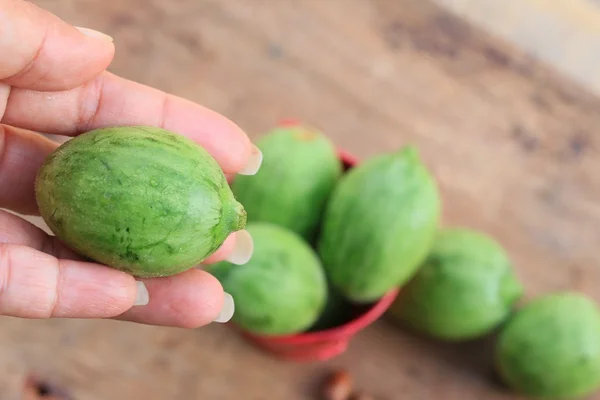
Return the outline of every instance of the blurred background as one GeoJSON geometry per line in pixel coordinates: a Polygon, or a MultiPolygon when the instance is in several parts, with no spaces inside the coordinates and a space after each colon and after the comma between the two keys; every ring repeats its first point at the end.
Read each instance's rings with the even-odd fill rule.
{"type": "MultiPolygon", "coordinates": [[[[600,75],[600,4],[589,0],[434,0],[128,0],[35,0],[38,4],[72,24],[98,30],[113,36],[117,51],[109,71],[203,104],[237,122],[254,140],[285,118],[294,118],[321,129],[341,148],[362,159],[413,142],[438,181],[443,199],[443,223],[470,227],[492,234],[508,251],[529,298],[555,290],[575,289],[600,300],[600,202],[600,135],[600,75]]],[[[62,389],[73,399],[197,399],[268,400],[317,399],[321,380],[331,371],[342,367],[375,399],[517,399],[492,378],[488,339],[456,345],[434,343],[406,332],[382,318],[356,336],[345,353],[329,361],[297,364],[273,358],[251,345],[226,326],[216,324],[196,330],[144,326],[110,321],[28,321],[6,318],[0,322],[0,354],[2,399],[23,399],[23,378],[36,375],[42,398],[63,398],[62,389]]]]}

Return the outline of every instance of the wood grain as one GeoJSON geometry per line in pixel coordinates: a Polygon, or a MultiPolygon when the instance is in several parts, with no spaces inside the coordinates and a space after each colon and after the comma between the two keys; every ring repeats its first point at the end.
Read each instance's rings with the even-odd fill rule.
{"type": "MultiPolygon", "coordinates": [[[[72,23],[104,31],[114,37],[118,53],[110,69],[115,73],[197,101],[233,119],[255,138],[283,117],[299,118],[324,130],[339,146],[363,157],[415,142],[439,181],[444,201],[444,223],[479,228],[495,236],[509,250],[530,297],[554,290],[580,289],[600,300],[599,244],[600,240],[600,135],[599,100],[550,69],[427,2],[415,0],[381,1],[354,0],[306,1],[132,0],[125,2],[114,0],[37,0],[39,4],[72,23]]],[[[412,336],[381,321],[358,336],[346,355],[323,365],[288,365],[262,355],[221,325],[189,331],[106,321],[27,321],[5,318],[0,329],[1,399],[18,399],[23,377],[31,370],[69,390],[76,400],[101,399],[315,399],[311,391],[327,366],[344,365],[353,373],[359,385],[383,399],[430,399],[469,400],[513,398],[490,378],[489,340],[457,346],[438,345],[412,336]]]]}
{"type": "Polygon", "coordinates": [[[483,27],[488,31],[516,45],[553,66],[573,79],[600,95],[600,78],[596,72],[600,66],[600,0],[572,0],[568,1],[552,0],[506,0],[499,2],[492,0],[434,0],[434,2],[483,27]]]}

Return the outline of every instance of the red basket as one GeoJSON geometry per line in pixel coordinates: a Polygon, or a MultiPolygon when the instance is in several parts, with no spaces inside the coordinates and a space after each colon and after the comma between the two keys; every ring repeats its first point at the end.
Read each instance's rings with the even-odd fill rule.
{"type": "MultiPolygon", "coordinates": [[[[399,288],[389,292],[376,302],[368,305],[357,305],[353,313],[354,317],[341,325],[329,329],[283,336],[272,336],[256,335],[243,330],[233,324],[229,324],[252,344],[278,358],[296,362],[311,362],[328,360],[345,352],[354,336],[373,323],[387,311],[397,297],[399,288]]],[[[358,158],[340,149],[338,153],[346,171],[358,163],[358,158]]],[[[299,124],[298,120],[281,120],[278,126],[293,126],[299,124]]]]}
{"type": "Polygon", "coordinates": [[[388,293],[377,302],[369,306],[366,311],[343,324],[333,328],[321,331],[282,336],[267,336],[255,335],[240,329],[233,325],[236,330],[246,339],[261,349],[280,359],[296,362],[308,362],[325,361],[340,355],[346,351],[351,340],[361,331],[379,319],[395,300],[399,290],[393,290],[388,293]]]}

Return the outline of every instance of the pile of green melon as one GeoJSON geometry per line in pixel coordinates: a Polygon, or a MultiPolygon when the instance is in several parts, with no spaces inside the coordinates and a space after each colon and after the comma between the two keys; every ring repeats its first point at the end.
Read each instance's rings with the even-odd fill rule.
{"type": "Polygon", "coordinates": [[[40,211],[51,230],[70,247],[89,258],[140,277],[172,275],[194,267],[219,248],[230,233],[246,228],[254,239],[254,254],[245,266],[222,262],[206,267],[235,299],[234,323],[250,333],[267,336],[296,334],[339,326],[352,318],[356,307],[371,305],[393,289],[401,288],[400,294],[388,313],[411,330],[439,340],[456,341],[470,340],[497,333],[495,367],[504,382],[516,391],[533,397],[566,399],[585,396],[600,387],[600,309],[590,298],[575,292],[550,293],[516,306],[525,292],[504,249],[492,237],[472,229],[440,226],[441,200],[435,178],[423,162],[416,147],[408,145],[365,159],[347,170],[330,140],[320,131],[300,125],[274,128],[255,143],[263,153],[263,165],[255,176],[237,176],[230,186],[215,160],[200,146],[177,134],[150,127],[107,128],[89,132],[62,144],[48,159],[37,176],[36,195],[40,211]]]}
{"type": "Polygon", "coordinates": [[[319,131],[302,126],[276,128],[260,138],[256,144],[263,152],[264,162],[257,176],[238,176],[231,185],[234,195],[247,211],[248,227],[255,241],[255,252],[248,265],[236,266],[224,262],[211,269],[238,304],[234,321],[249,332],[268,335],[290,334],[336,326],[352,317],[351,305],[376,302],[390,290],[401,287],[400,293],[389,314],[414,331],[439,340],[456,341],[472,340],[498,331],[496,358],[497,370],[507,384],[521,393],[535,397],[566,398],[587,395],[600,386],[600,311],[590,299],[578,293],[554,293],[533,300],[519,309],[515,306],[525,292],[502,245],[484,233],[465,228],[440,226],[441,200],[434,177],[421,160],[417,149],[410,145],[365,159],[353,168],[345,170],[331,141],[319,131]]]}
{"type": "Polygon", "coordinates": [[[321,131],[298,125],[276,128],[261,137],[256,144],[263,154],[263,163],[257,175],[236,177],[231,186],[233,194],[247,212],[247,229],[252,235],[255,247],[252,259],[242,267],[223,262],[210,266],[208,270],[218,278],[224,287],[236,300],[236,312],[233,321],[248,332],[264,335],[287,335],[330,328],[349,321],[356,309],[374,302],[409,279],[425,256],[435,236],[440,210],[439,197],[435,182],[420,160],[415,147],[404,147],[393,153],[371,158],[354,168],[346,169],[331,141],[321,131]]]}

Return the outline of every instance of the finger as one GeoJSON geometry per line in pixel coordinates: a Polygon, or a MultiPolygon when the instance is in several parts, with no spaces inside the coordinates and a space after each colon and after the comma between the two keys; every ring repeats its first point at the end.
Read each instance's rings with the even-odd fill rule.
{"type": "Polygon", "coordinates": [[[203,264],[211,264],[225,260],[229,257],[229,255],[233,253],[236,246],[236,236],[234,232],[227,238],[221,247],[203,261],[203,264]]]}
{"type": "Polygon", "coordinates": [[[194,328],[206,325],[212,322],[226,322],[233,316],[234,310],[233,298],[224,292],[219,281],[207,272],[196,269],[192,269],[177,275],[163,278],[156,278],[143,280],[148,290],[150,299],[149,303],[145,306],[132,308],[115,319],[126,320],[139,323],[187,328],[194,328]]]}
{"type": "Polygon", "coordinates": [[[12,86],[37,90],[67,90],[82,85],[107,68],[114,55],[114,46],[110,38],[97,32],[85,29],[79,30],[50,13],[27,1],[15,0],[0,0],[0,52],[2,56],[0,64],[0,81],[12,86]]]}
{"type": "Polygon", "coordinates": [[[233,122],[221,115],[209,109],[189,101],[105,72],[85,85],[66,92],[54,93],[45,93],[22,89],[12,89],[9,95],[4,116],[1,121],[6,124],[40,132],[74,136],[82,132],[101,127],[120,125],[146,125],[160,127],[187,136],[201,145],[213,156],[226,173],[254,175],[262,163],[262,155],[258,149],[252,145],[246,134],[233,122]]]}
{"type": "Polygon", "coordinates": [[[147,304],[147,293],[144,286],[137,284],[133,277],[122,272],[96,264],[69,260],[60,260],[53,256],[25,246],[13,244],[0,244],[0,314],[25,318],[49,318],[53,317],[70,318],[109,318],[121,314],[136,304],[147,304]]]}
{"type": "Polygon", "coordinates": [[[57,144],[38,134],[0,124],[0,207],[10,209],[25,214],[38,214],[34,191],[34,184],[37,172],[43,163],[48,154],[56,148],[57,144]]]}
{"type": "Polygon", "coordinates": [[[225,241],[221,247],[210,256],[204,260],[203,264],[212,264],[221,261],[228,261],[234,264],[242,265],[248,262],[253,254],[254,246],[252,237],[247,230],[240,230],[232,233],[225,241]]]}
{"type": "MultiPolygon", "coordinates": [[[[196,327],[208,324],[212,321],[225,322],[231,318],[234,310],[233,299],[228,294],[224,294],[221,285],[213,276],[201,270],[191,270],[168,278],[146,279],[136,295],[138,305],[148,301],[147,306],[130,308],[129,297],[117,295],[118,299],[110,299],[115,309],[122,308],[120,313],[109,310],[100,316],[97,312],[86,316],[102,318],[107,316],[140,323],[183,327],[196,327]],[[126,298],[125,302],[119,300],[126,298]]],[[[61,255],[71,258],[78,259],[77,255],[59,243],[54,237],[50,237],[40,229],[12,214],[0,211],[0,246],[8,246],[7,243],[21,243],[31,247],[18,246],[21,251],[26,248],[55,262],[59,262],[53,255],[61,255]]],[[[62,267],[89,265],[111,275],[103,278],[110,284],[119,286],[123,284],[123,274],[115,270],[93,264],[62,260],[62,267]],[[114,277],[115,272],[120,280],[114,277]]],[[[87,303],[81,305],[79,311],[71,307],[68,316],[77,317],[86,317],[80,311],[90,304],[90,297],[95,298],[93,289],[88,298],[83,299],[83,293],[88,293],[88,288],[69,287],[75,295],[60,295],[61,299],[79,298],[87,303]]],[[[8,314],[11,310],[5,311],[0,306],[0,313],[38,318],[49,313],[25,314],[25,307],[18,303],[18,307],[12,306],[12,314],[8,314]]],[[[54,317],[67,302],[64,299],[57,311],[50,313],[54,317]]],[[[130,286],[132,278],[126,275],[124,283],[130,286]]],[[[67,280],[63,280],[65,285],[73,285],[67,280]]],[[[3,270],[0,266],[0,276],[4,276],[3,270]]],[[[79,277],[80,282],[84,285],[86,281],[79,277]]],[[[43,277],[41,268],[37,275],[43,277]]],[[[0,289],[0,305],[3,300],[0,289]]],[[[41,303],[40,295],[36,303],[41,303]]],[[[98,296],[100,301],[107,300],[98,296]]],[[[42,267],[48,263],[39,263],[42,267]]],[[[51,297],[46,294],[43,298],[51,297]]],[[[33,304],[30,300],[27,304],[33,304]]]]}
{"type": "Polygon", "coordinates": [[[54,236],[50,236],[41,229],[29,222],[18,216],[0,209],[0,243],[15,244],[23,245],[43,252],[61,259],[67,259],[77,261],[87,261],[82,257],[67,247],[54,236]]]}

